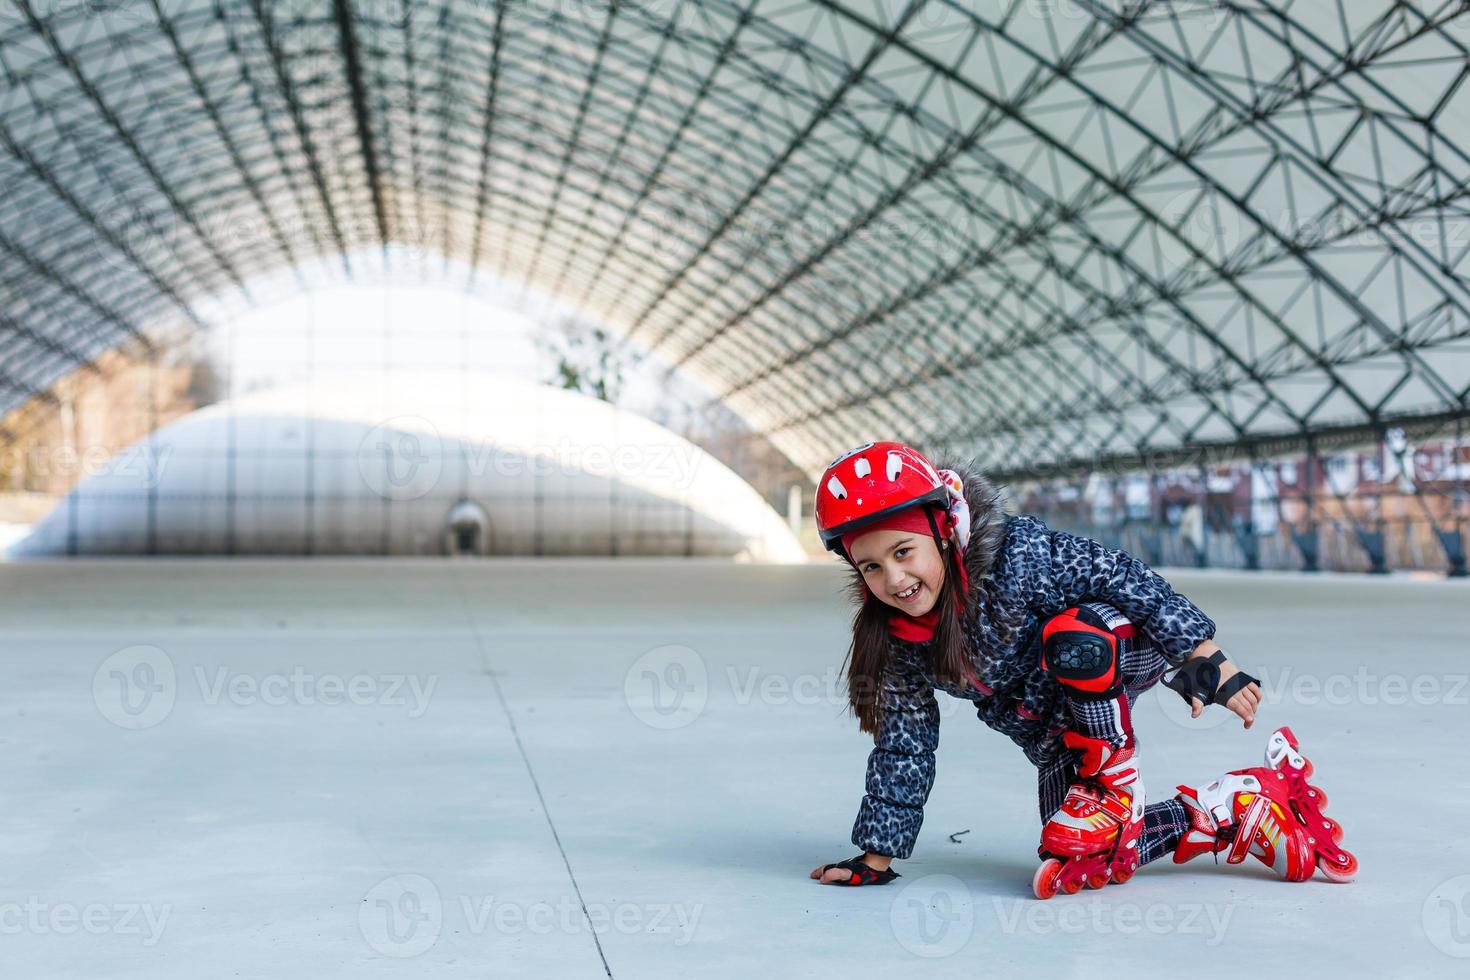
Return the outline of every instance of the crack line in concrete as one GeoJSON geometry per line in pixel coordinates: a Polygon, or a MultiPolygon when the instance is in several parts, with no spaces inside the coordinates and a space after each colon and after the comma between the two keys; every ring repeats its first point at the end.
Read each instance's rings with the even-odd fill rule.
{"type": "Polygon", "coordinates": [[[586,904],[542,792],[507,701],[490,664],[490,659],[480,627],[467,599],[460,575],[452,575],[460,601],[471,627],[484,669],[491,682],[508,723],[516,746],[527,772],[547,823],[562,859],[585,920],[588,925],[606,976],[612,980],[613,976],[596,930],[591,921],[586,904]]]}

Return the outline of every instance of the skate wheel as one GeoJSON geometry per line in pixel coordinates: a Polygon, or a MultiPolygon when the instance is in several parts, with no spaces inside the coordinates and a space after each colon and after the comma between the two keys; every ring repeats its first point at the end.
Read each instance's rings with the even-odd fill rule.
{"type": "Polygon", "coordinates": [[[1312,762],[1308,759],[1303,759],[1303,764],[1301,768],[1301,771],[1303,779],[1310,779],[1313,775],[1315,770],[1312,762]]]}
{"type": "Polygon", "coordinates": [[[1308,785],[1307,790],[1307,795],[1316,804],[1318,811],[1325,811],[1328,805],[1328,795],[1320,787],[1308,785]]]}
{"type": "Polygon", "coordinates": [[[1061,889],[1064,894],[1072,895],[1078,893],[1082,888],[1085,882],[1081,879],[1069,879],[1062,882],[1061,889]]]}
{"type": "Polygon", "coordinates": [[[1358,871],[1358,862],[1355,856],[1349,852],[1341,851],[1341,855],[1346,861],[1338,861],[1326,856],[1319,856],[1317,860],[1317,866],[1324,876],[1333,882],[1344,883],[1354,880],[1358,871]]]}
{"type": "Polygon", "coordinates": [[[1086,886],[1091,889],[1102,889],[1110,882],[1110,876],[1105,873],[1090,875],[1086,880],[1086,886]]]}
{"type": "Polygon", "coordinates": [[[1334,844],[1340,844],[1344,834],[1342,827],[1335,821],[1324,818],[1323,822],[1326,826],[1334,844]]]}
{"type": "Polygon", "coordinates": [[[1063,863],[1052,857],[1041,864],[1034,875],[1032,884],[1033,892],[1038,899],[1045,900],[1052,898],[1057,892],[1063,863]]]}
{"type": "Polygon", "coordinates": [[[1113,870],[1112,877],[1113,882],[1120,884],[1127,882],[1134,875],[1134,869],[1124,869],[1121,868],[1113,870]]]}

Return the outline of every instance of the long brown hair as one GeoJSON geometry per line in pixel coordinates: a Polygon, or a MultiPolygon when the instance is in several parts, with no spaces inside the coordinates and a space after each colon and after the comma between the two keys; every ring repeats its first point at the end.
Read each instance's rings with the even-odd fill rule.
{"type": "MultiPolygon", "coordinates": [[[[860,729],[876,738],[880,721],[882,676],[889,664],[892,639],[888,620],[896,611],[866,588],[860,572],[848,590],[852,600],[860,605],[853,617],[852,640],[846,661],[849,709],[858,717],[860,729]]],[[[933,639],[929,644],[929,666],[939,683],[963,683],[967,662],[964,631],[959,617],[969,598],[960,595],[960,558],[954,548],[940,547],[940,553],[945,574],[935,606],[939,613],[933,639]]]]}

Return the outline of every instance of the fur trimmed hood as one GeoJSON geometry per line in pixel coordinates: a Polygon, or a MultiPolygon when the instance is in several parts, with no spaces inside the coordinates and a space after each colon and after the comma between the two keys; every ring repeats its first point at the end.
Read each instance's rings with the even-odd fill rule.
{"type": "MultiPolygon", "coordinates": [[[[1005,538],[1008,515],[1004,511],[1002,490],[980,472],[973,459],[949,456],[931,457],[935,469],[953,469],[960,477],[971,518],[971,534],[963,557],[969,585],[966,606],[973,608],[978,599],[982,581],[999,557],[1005,538]]],[[[861,573],[848,562],[851,580],[849,594],[860,603],[865,595],[865,587],[861,573]]]]}

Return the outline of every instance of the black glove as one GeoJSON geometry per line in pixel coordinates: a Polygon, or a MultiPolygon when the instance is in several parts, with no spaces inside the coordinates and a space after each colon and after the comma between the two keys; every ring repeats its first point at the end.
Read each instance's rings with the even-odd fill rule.
{"type": "Polygon", "coordinates": [[[1171,676],[1164,679],[1165,685],[1180,694],[1187,705],[1197,698],[1203,705],[1223,704],[1242,689],[1253,683],[1259,684],[1259,680],[1243,671],[1239,672],[1223,685],[1220,684],[1220,665],[1227,661],[1223,651],[1217,651],[1208,657],[1190,657],[1171,676]]]}
{"type": "Polygon", "coordinates": [[[845,861],[824,865],[820,869],[823,876],[829,868],[842,868],[851,872],[851,876],[847,882],[837,881],[821,883],[854,886],[880,884],[885,884],[902,875],[890,869],[880,871],[869,866],[862,861],[864,855],[860,854],[845,861]]]}

